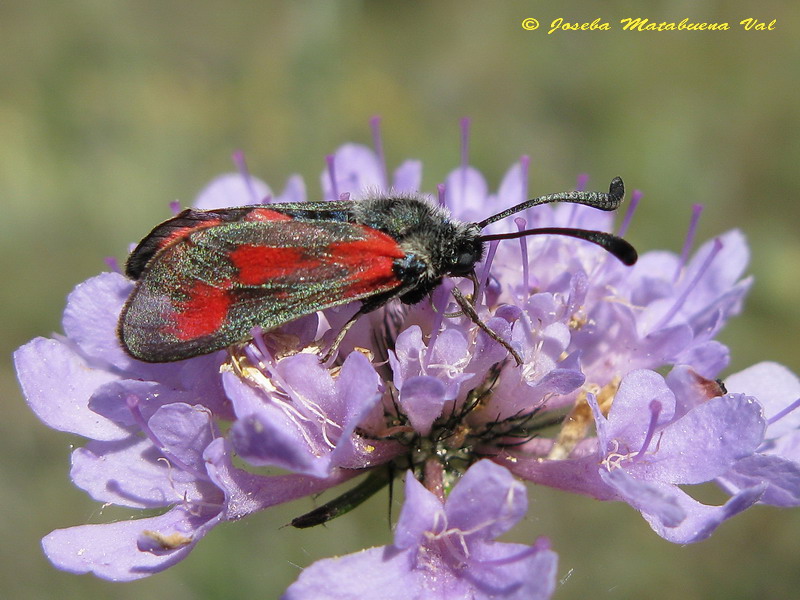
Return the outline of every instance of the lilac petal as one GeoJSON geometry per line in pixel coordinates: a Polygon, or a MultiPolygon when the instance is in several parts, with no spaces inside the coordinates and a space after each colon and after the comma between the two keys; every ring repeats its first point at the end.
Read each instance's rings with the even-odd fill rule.
{"type": "Polygon", "coordinates": [[[395,530],[394,546],[401,549],[408,549],[424,543],[424,535],[426,531],[431,531],[444,515],[444,508],[440,500],[431,492],[424,487],[414,476],[412,471],[407,471],[405,485],[405,500],[395,530]]]}
{"type": "Polygon", "coordinates": [[[44,551],[49,560],[58,568],[75,574],[92,573],[101,578],[114,581],[130,581],[142,578],[166,569],[184,558],[192,549],[203,533],[201,527],[209,519],[195,515],[183,507],[177,507],[167,513],[156,517],[105,524],[86,525],[53,531],[42,540],[44,551]],[[165,546],[174,545],[173,551],[168,553],[143,552],[138,545],[142,534],[149,538],[160,537],[165,546]]]}
{"type": "Polygon", "coordinates": [[[348,355],[337,378],[333,378],[328,370],[321,365],[317,356],[306,354],[299,354],[283,360],[279,363],[279,371],[288,385],[298,397],[312,402],[329,419],[342,426],[356,415],[361,415],[369,406],[374,406],[380,395],[380,378],[369,360],[361,352],[354,352],[348,355]]]}
{"type": "Polygon", "coordinates": [[[400,333],[397,337],[394,350],[389,353],[389,361],[392,369],[394,385],[401,388],[406,378],[422,374],[422,348],[424,347],[421,328],[415,324],[400,333]]]}
{"type": "MultiPolygon", "coordinates": [[[[201,404],[210,410],[219,418],[225,420],[233,420],[233,415],[231,405],[224,392],[220,376],[221,365],[228,359],[228,353],[225,349],[211,354],[173,363],[179,367],[177,374],[179,379],[175,382],[176,389],[187,390],[196,395],[189,404],[201,404]]],[[[155,379],[163,383],[171,379],[162,377],[155,379]]]]}
{"type": "Polygon", "coordinates": [[[549,549],[549,544],[543,539],[539,539],[535,546],[531,547],[520,544],[496,543],[476,544],[472,549],[472,554],[468,569],[464,570],[463,577],[471,582],[475,590],[472,597],[488,600],[492,599],[521,600],[544,600],[551,597],[556,588],[558,560],[557,554],[549,549]]]}
{"type": "Polygon", "coordinates": [[[677,362],[690,365],[701,375],[707,378],[712,378],[717,377],[720,372],[727,367],[730,361],[730,351],[728,347],[714,339],[691,347],[677,357],[677,362]]]}
{"type": "Polygon", "coordinates": [[[800,505],[800,463],[777,456],[761,454],[756,454],[738,461],[733,468],[721,478],[721,482],[730,492],[752,487],[762,484],[768,485],[760,501],[774,506],[791,507],[800,505]]]}
{"type": "Polygon", "coordinates": [[[490,548],[478,553],[477,559],[457,573],[440,568],[427,570],[418,566],[408,552],[399,551],[391,547],[373,548],[342,557],[321,560],[308,567],[283,595],[281,600],[349,600],[353,598],[372,598],[380,589],[380,598],[388,600],[406,600],[434,598],[442,600],[462,600],[466,598],[477,600],[544,600],[552,595],[556,584],[557,556],[548,549],[530,549],[519,544],[492,544],[490,548]]]}
{"type": "Polygon", "coordinates": [[[769,440],[768,449],[762,447],[760,450],[771,455],[780,456],[795,462],[800,462],[800,431],[796,430],[795,431],[785,434],[774,440],[769,440]]]}
{"type": "MultiPolygon", "coordinates": [[[[223,383],[229,397],[233,403],[238,418],[231,428],[229,436],[239,455],[248,462],[256,466],[276,466],[300,473],[306,473],[321,477],[327,474],[330,464],[330,447],[324,448],[315,435],[312,439],[306,423],[301,423],[291,418],[287,412],[270,402],[261,394],[231,372],[225,372],[223,376],[223,383]]],[[[297,415],[290,411],[296,420],[297,415]]]]}
{"type": "Polygon", "coordinates": [[[764,485],[760,485],[745,489],[733,496],[723,506],[710,506],[699,503],[678,488],[673,488],[672,496],[686,516],[678,526],[670,526],[653,514],[642,511],[642,515],[657,534],[668,541],[678,544],[685,544],[699,542],[709,537],[718,526],[728,519],[754,505],[762,496],[764,489],[764,485]]]}
{"type": "MultiPolygon", "coordinates": [[[[718,238],[723,244],[724,251],[715,258],[706,272],[697,285],[697,289],[692,291],[690,301],[692,305],[706,305],[719,295],[719,291],[731,288],[740,278],[744,272],[749,262],[749,249],[743,233],[739,230],[730,230],[718,238]]],[[[684,281],[692,281],[696,273],[703,265],[716,244],[716,240],[709,240],[700,247],[691,260],[684,275],[684,281]]]]}
{"type": "Polygon", "coordinates": [[[241,469],[234,468],[231,462],[232,451],[229,443],[223,438],[218,438],[207,447],[205,454],[208,473],[214,483],[225,493],[225,502],[221,516],[225,520],[236,520],[269,507],[307,496],[320,493],[359,475],[361,471],[350,469],[333,469],[331,473],[322,478],[295,474],[272,476],[257,475],[241,469]]]}
{"type": "Polygon", "coordinates": [[[145,363],[132,358],[122,349],[117,336],[117,322],[123,305],[133,288],[133,283],[117,273],[103,273],[77,285],[68,297],[62,321],[64,331],[69,340],[77,345],[89,364],[104,367],[113,366],[139,379],[156,380],[179,387],[181,368],[192,360],[166,364],[145,363]]]}
{"type": "Polygon", "coordinates": [[[330,452],[321,455],[317,454],[295,425],[283,417],[278,410],[264,412],[239,418],[230,430],[230,439],[242,459],[255,466],[276,466],[298,473],[323,477],[328,474],[331,464],[330,452]],[[268,418],[267,412],[271,413],[272,417],[268,418]]]}
{"type": "Polygon", "coordinates": [[[740,313],[743,304],[744,298],[753,284],[754,278],[750,277],[743,280],[706,305],[700,307],[694,306],[689,306],[697,311],[687,319],[698,339],[708,339],[717,334],[730,317],[740,313]]]}
{"type": "Polygon", "coordinates": [[[14,358],[17,374],[25,397],[30,407],[43,422],[54,429],[100,440],[119,440],[127,437],[129,433],[125,429],[89,409],[87,400],[97,388],[118,378],[113,373],[88,367],[83,359],[64,343],[56,340],[37,338],[15,351],[14,358]]]}
{"type": "Polygon", "coordinates": [[[412,560],[408,553],[387,547],[366,549],[354,554],[321,560],[304,569],[300,576],[284,593],[281,600],[350,600],[356,598],[372,598],[379,592],[381,600],[409,600],[415,598],[424,599],[426,591],[421,580],[414,576],[412,560]]]}
{"type": "MultiPolygon", "coordinates": [[[[764,408],[765,418],[770,419],[800,397],[800,379],[784,366],[773,362],[762,362],[730,376],[724,381],[730,392],[738,392],[755,397],[764,408]]],[[[800,409],[794,411],[770,424],[768,430],[768,437],[773,439],[800,428],[800,409]]]]}
{"type": "Polygon", "coordinates": [[[598,467],[599,460],[596,454],[585,457],[560,461],[554,460],[545,460],[518,455],[504,458],[500,457],[496,459],[504,466],[515,475],[525,480],[538,484],[573,493],[577,493],[600,500],[622,500],[619,492],[602,479],[598,467]]]}
{"type": "Polygon", "coordinates": [[[85,355],[99,362],[127,369],[133,362],[138,362],[126,354],[120,345],[117,336],[117,321],[123,305],[133,288],[133,283],[118,273],[103,273],[81,283],[69,294],[62,322],[65,333],[69,339],[77,344],[85,355]]]}
{"type": "Polygon", "coordinates": [[[631,292],[631,302],[636,306],[647,306],[659,299],[669,297],[674,293],[674,285],[669,275],[676,271],[678,264],[678,256],[671,252],[661,251],[648,251],[640,256],[636,264],[630,270],[627,283],[631,292]]]}
{"type": "MultiPolygon", "coordinates": [[[[483,330],[479,330],[476,339],[475,345],[471,352],[470,362],[468,368],[470,372],[475,373],[482,378],[491,366],[501,361],[508,355],[508,351],[500,344],[486,334],[483,330]]],[[[486,321],[486,325],[503,339],[507,340],[511,339],[511,324],[504,318],[493,317],[486,321]]]]}
{"type": "Polygon", "coordinates": [[[394,172],[393,190],[399,193],[415,193],[420,190],[422,175],[422,163],[417,160],[405,160],[394,172]]]}
{"type": "Polygon", "coordinates": [[[514,479],[509,471],[496,463],[483,459],[472,465],[454,488],[446,500],[445,507],[449,527],[472,533],[468,536],[484,540],[492,540],[510,530],[524,515],[527,509],[527,493],[524,485],[514,479]]]}
{"type": "Polygon", "coordinates": [[[233,468],[230,461],[231,452],[224,438],[218,438],[206,448],[205,455],[209,476],[224,493],[224,499],[206,495],[202,502],[177,506],[165,514],[158,517],[100,525],[88,525],[55,531],[44,538],[43,544],[46,554],[56,567],[75,573],[91,572],[99,577],[117,581],[128,581],[144,577],[165,569],[183,559],[193,547],[210,529],[223,520],[235,520],[273,505],[323,491],[356,475],[356,471],[338,470],[329,478],[321,479],[290,475],[268,477],[255,475],[233,468]]]}
{"type": "Polygon", "coordinates": [[[134,435],[126,440],[114,442],[92,442],[74,452],[71,474],[74,483],[89,493],[95,500],[136,507],[145,508],[169,505],[185,500],[199,499],[203,492],[209,492],[203,452],[217,434],[208,412],[200,407],[183,404],[174,404],[159,408],[148,422],[150,434],[160,446],[155,448],[152,440],[134,435]]]}
{"type": "Polygon", "coordinates": [[[202,189],[193,202],[193,207],[202,210],[252,205],[261,203],[272,194],[270,187],[260,179],[250,176],[246,176],[240,173],[229,173],[220,176],[211,181],[206,187],[202,189]]]}
{"type": "Polygon", "coordinates": [[[199,475],[205,475],[205,462],[202,457],[205,449],[219,434],[209,412],[200,405],[193,406],[183,403],[175,403],[160,407],[148,421],[148,425],[152,434],[170,459],[179,461],[182,467],[195,472],[199,475]]]}
{"type": "MultiPolygon", "coordinates": [[[[575,390],[585,382],[585,376],[576,368],[567,366],[554,368],[538,381],[534,384],[528,384],[532,389],[536,390],[537,394],[543,396],[550,393],[561,394],[567,394],[575,390]]],[[[569,360],[569,356],[565,361],[569,360]]]]}
{"type": "Polygon", "coordinates": [[[428,376],[417,376],[405,380],[401,389],[398,402],[403,412],[408,418],[413,428],[423,436],[430,434],[433,422],[441,415],[444,404],[454,398],[448,394],[448,387],[441,380],[428,376]]]}
{"type": "Polygon", "coordinates": [[[496,213],[526,200],[527,200],[526,194],[527,188],[527,169],[523,170],[523,165],[519,162],[515,162],[504,175],[498,188],[496,213]]]}
{"type": "Polygon", "coordinates": [[[450,371],[460,371],[465,366],[470,354],[469,343],[464,332],[454,328],[447,328],[439,334],[434,343],[431,353],[431,357],[427,367],[429,370],[434,369],[441,369],[446,377],[448,376],[450,371]]]}
{"type": "Polygon", "coordinates": [[[664,429],[659,436],[657,447],[651,457],[646,455],[638,463],[634,460],[626,470],[646,479],[666,481],[682,484],[694,484],[708,481],[723,474],[738,460],[753,453],[762,441],[765,427],[760,405],[752,398],[738,394],[730,394],[723,397],[714,398],[692,410],[683,417],[664,429]]]}
{"type": "Polygon", "coordinates": [[[148,439],[135,436],[126,440],[111,442],[92,442],[73,452],[71,477],[75,485],[86,491],[96,501],[137,508],[155,508],[177,503],[185,499],[196,499],[202,496],[196,475],[171,466],[148,439]]]}
{"type": "Polygon", "coordinates": [[[307,198],[306,188],[304,180],[300,175],[293,175],[289,177],[283,190],[279,195],[274,198],[274,202],[278,203],[299,202],[305,202],[307,198]]]}
{"type": "Polygon", "coordinates": [[[485,207],[488,194],[488,186],[482,174],[472,167],[461,167],[451,172],[445,180],[446,200],[454,216],[461,220],[468,221],[476,221],[487,216],[485,207]]]}
{"type": "MultiPolygon", "coordinates": [[[[656,482],[646,482],[635,478],[622,469],[616,469],[609,471],[601,468],[600,475],[606,483],[614,488],[626,502],[641,512],[654,529],[658,526],[671,529],[682,523],[687,516],[686,509],[680,505],[679,496],[684,494],[678,487],[656,482]]],[[[656,531],[663,537],[662,532],[656,531]]]]}
{"type": "MultiPolygon", "coordinates": [[[[287,389],[297,398],[311,400],[327,413],[327,408],[336,409],[339,399],[337,395],[336,382],[328,370],[321,365],[317,356],[306,354],[298,354],[281,360],[278,364],[278,371],[287,385],[287,389]]],[[[338,422],[342,419],[341,415],[337,415],[332,418],[338,422]]],[[[370,369],[373,381],[375,377],[374,370],[370,369]]]]}
{"type": "Polygon", "coordinates": [[[331,462],[338,466],[350,468],[363,468],[380,464],[394,455],[393,442],[367,444],[362,437],[355,434],[356,428],[365,423],[368,417],[379,409],[382,394],[379,390],[380,380],[369,360],[361,352],[353,352],[347,357],[337,380],[337,394],[341,400],[340,405],[344,412],[341,430],[336,440],[336,446],[331,454],[331,462]]]}
{"type": "Polygon", "coordinates": [[[686,324],[681,324],[651,332],[641,337],[631,351],[631,360],[633,368],[655,368],[667,363],[674,362],[675,358],[689,346],[693,340],[693,333],[691,327],[686,324]]]}
{"type": "Polygon", "coordinates": [[[166,404],[179,403],[189,404],[198,395],[194,392],[177,390],[153,381],[145,381],[125,379],[111,381],[97,388],[90,398],[88,405],[91,410],[113,421],[119,425],[128,428],[138,426],[138,422],[127,403],[129,398],[134,397],[137,401],[137,409],[145,420],[149,419],[157,409],[166,404]]]}
{"type": "Polygon", "coordinates": [[[651,415],[648,405],[654,400],[659,402],[661,407],[658,422],[662,424],[671,420],[675,409],[675,397],[662,376],[652,371],[646,370],[637,370],[629,372],[623,379],[615,396],[608,416],[609,436],[634,445],[639,444],[643,441],[648,430],[651,425],[651,415]]]}
{"type": "Polygon", "coordinates": [[[557,561],[546,542],[541,541],[531,548],[519,544],[487,543],[483,540],[506,530],[511,521],[519,520],[526,507],[525,490],[505,469],[488,461],[481,461],[472,466],[453,489],[445,505],[446,519],[442,512],[441,502],[408,473],[406,481],[406,501],[397,526],[395,546],[375,548],[340,558],[322,560],[307,568],[283,596],[289,599],[312,599],[373,597],[378,589],[381,597],[406,599],[435,597],[450,600],[504,598],[519,600],[548,597],[554,590],[557,561]],[[490,503],[488,511],[483,510],[486,500],[490,503]]]}
{"type": "MultiPolygon", "coordinates": [[[[364,145],[351,143],[341,146],[335,153],[333,158],[336,181],[336,190],[340,196],[348,192],[353,200],[363,197],[365,192],[379,190],[384,187],[382,166],[377,156],[373,150],[364,145]]],[[[333,197],[334,193],[328,169],[321,174],[321,183],[325,198],[339,200],[333,197]]]]}

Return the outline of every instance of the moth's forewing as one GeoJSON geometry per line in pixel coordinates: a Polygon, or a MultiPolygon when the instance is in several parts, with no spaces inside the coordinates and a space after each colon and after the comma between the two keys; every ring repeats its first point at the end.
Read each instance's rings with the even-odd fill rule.
{"type": "Polygon", "coordinates": [[[223,210],[203,212],[207,219],[184,213],[155,229],[132,254],[131,259],[140,262],[149,253],[145,266],[139,270],[139,280],[120,317],[120,339],[130,355],[151,362],[175,361],[214,351],[249,338],[255,325],[267,331],[312,312],[397,289],[401,284],[393,268],[394,261],[405,255],[394,238],[368,227],[347,221],[295,218],[283,212],[249,207],[248,211],[234,215],[239,220],[225,219],[228,215],[223,210]]]}

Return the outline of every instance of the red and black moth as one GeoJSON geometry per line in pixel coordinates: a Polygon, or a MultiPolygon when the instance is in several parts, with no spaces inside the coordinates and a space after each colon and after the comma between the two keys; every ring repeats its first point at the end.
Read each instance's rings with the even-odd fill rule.
{"type": "MultiPolygon", "coordinates": [[[[517,205],[477,223],[464,223],[451,219],[447,211],[418,196],[378,196],[355,201],[280,203],[211,210],[186,210],[158,226],[134,248],[126,264],[126,275],[137,282],[121,313],[118,329],[121,344],[132,357],[149,362],[170,362],[205,354],[251,339],[254,327],[267,331],[314,312],[358,300],[363,304],[342,329],[321,359],[326,360],[334,354],[346,332],[357,319],[396,298],[406,304],[419,303],[448,276],[469,277],[477,285],[474,267],[483,258],[486,241],[542,234],[566,235],[598,244],[627,265],[635,264],[637,253],[627,241],[606,232],[550,227],[499,234],[481,234],[486,225],[533,206],[555,202],[572,202],[608,211],[618,208],[625,189],[621,178],[614,178],[607,193],[574,191],[542,196],[517,205]]],[[[521,362],[517,353],[481,321],[470,303],[456,287],[452,293],[462,311],[521,362]]]]}

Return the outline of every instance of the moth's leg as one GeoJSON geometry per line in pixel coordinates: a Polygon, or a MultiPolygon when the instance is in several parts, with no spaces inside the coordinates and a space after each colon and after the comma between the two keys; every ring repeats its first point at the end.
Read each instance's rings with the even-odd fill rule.
{"type": "Polygon", "coordinates": [[[458,288],[453,288],[452,293],[457,303],[461,307],[461,312],[470,318],[472,322],[476,324],[481,329],[491,338],[506,348],[509,353],[513,356],[518,366],[523,364],[522,358],[510,344],[487,326],[480,318],[473,306],[463,295],[458,288]]]}
{"type": "MultiPolygon", "coordinates": [[[[473,291],[470,300],[472,307],[475,307],[477,302],[479,286],[480,285],[476,274],[474,270],[467,276],[470,279],[473,285],[473,291]]],[[[443,317],[452,318],[456,318],[464,315],[465,314],[463,310],[450,313],[445,313],[443,317]]]]}
{"type": "Polygon", "coordinates": [[[342,327],[331,344],[325,352],[320,358],[320,362],[324,364],[328,362],[334,356],[348,331],[356,322],[360,317],[379,308],[398,296],[398,292],[392,292],[381,294],[370,298],[364,301],[359,309],[342,327]]]}

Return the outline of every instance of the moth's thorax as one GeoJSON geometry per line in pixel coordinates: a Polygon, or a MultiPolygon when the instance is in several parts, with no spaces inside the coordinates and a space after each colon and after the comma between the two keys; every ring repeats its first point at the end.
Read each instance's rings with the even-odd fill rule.
{"type": "Polygon", "coordinates": [[[398,242],[402,249],[426,264],[426,277],[435,281],[446,275],[465,275],[472,271],[474,264],[481,260],[484,246],[480,240],[480,230],[475,223],[463,223],[452,219],[449,212],[445,208],[433,205],[421,196],[409,196],[377,197],[364,198],[355,205],[354,214],[357,221],[372,228],[385,232],[398,242]]]}

